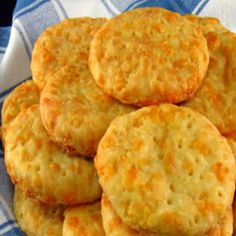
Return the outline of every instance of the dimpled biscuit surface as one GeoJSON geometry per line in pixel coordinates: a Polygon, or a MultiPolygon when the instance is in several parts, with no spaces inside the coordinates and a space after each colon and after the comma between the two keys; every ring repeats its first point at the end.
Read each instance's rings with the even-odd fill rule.
{"type": "Polygon", "coordinates": [[[229,139],[236,140],[236,124],[235,120],[236,114],[236,72],[236,34],[232,33],[227,30],[215,19],[199,18],[192,16],[189,19],[197,21],[202,28],[205,36],[207,40],[210,53],[210,59],[208,71],[201,87],[193,98],[184,105],[190,107],[195,110],[196,110],[204,115],[218,128],[222,135],[223,135],[229,139]]]}
{"type": "Polygon", "coordinates": [[[100,202],[95,202],[95,203],[78,206],[70,207],[67,208],[64,213],[64,217],[65,217],[63,225],[63,236],[105,236],[105,233],[103,229],[101,213],[101,206],[100,202]]]}
{"type": "Polygon", "coordinates": [[[16,219],[21,228],[26,234],[28,236],[62,236],[63,212],[63,207],[59,206],[52,207],[42,203],[34,199],[27,196],[17,188],[15,188],[14,196],[13,201],[13,206],[16,219]]]}
{"type": "Polygon", "coordinates": [[[34,105],[22,112],[14,120],[6,133],[5,144],[5,160],[7,171],[9,174],[13,183],[17,185],[21,190],[43,202],[50,204],[73,204],[91,202],[99,198],[101,194],[101,189],[98,182],[97,174],[92,161],[88,161],[79,157],[70,157],[66,154],[60,151],[56,145],[48,139],[47,133],[43,126],[40,116],[39,105],[34,105]]]}
{"type": "Polygon", "coordinates": [[[190,109],[169,104],[146,107],[117,118],[113,121],[100,142],[95,160],[95,165],[97,169],[100,183],[116,212],[126,224],[138,230],[143,229],[169,235],[199,235],[205,233],[217,223],[231,206],[235,187],[235,161],[231,150],[226,140],[211,123],[205,117],[190,109]]]}
{"type": "Polygon", "coordinates": [[[32,71],[33,79],[40,90],[42,90],[46,83],[47,79],[47,75],[52,74],[58,69],[63,66],[69,64],[75,65],[79,63],[87,63],[88,57],[88,50],[90,45],[90,41],[97,30],[106,22],[106,18],[99,18],[95,19],[87,17],[81,17],[83,18],[66,19],[61,22],[46,29],[41,35],[36,42],[32,54],[32,58],[31,67],[32,71]]]}
{"type": "Polygon", "coordinates": [[[134,108],[130,106],[122,104],[118,101],[106,95],[97,85],[93,79],[86,64],[82,64],[75,66],[66,66],[60,69],[50,77],[47,84],[42,92],[40,102],[40,109],[43,122],[46,129],[51,139],[60,145],[68,154],[77,154],[86,157],[93,157],[96,151],[99,142],[112,120],[119,115],[122,115],[134,110],[134,108]]]}
{"type": "MultiPolygon", "coordinates": [[[[104,229],[107,235],[112,236],[124,236],[122,235],[131,236],[160,236],[163,234],[157,233],[153,233],[146,231],[143,230],[139,231],[133,229],[124,223],[114,210],[110,202],[107,197],[103,194],[102,197],[102,214],[104,229]]],[[[213,227],[207,232],[203,234],[200,235],[205,236],[230,236],[232,235],[233,227],[233,220],[232,209],[231,209],[227,211],[225,216],[221,219],[220,220],[217,225],[213,227]]]]}
{"type": "Polygon", "coordinates": [[[26,109],[31,106],[39,103],[39,93],[38,88],[37,88],[32,80],[29,80],[25,82],[16,87],[6,98],[4,101],[2,111],[2,132],[3,138],[5,135],[5,131],[6,133],[7,128],[14,119],[21,111],[26,109]]]}
{"type": "Polygon", "coordinates": [[[91,45],[89,59],[89,66],[95,80],[102,89],[108,94],[113,96],[124,103],[133,104],[140,106],[163,103],[163,102],[176,103],[183,101],[192,97],[201,84],[207,70],[209,57],[206,41],[202,33],[200,28],[193,24],[181,15],[166,10],[161,8],[139,8],[114,17],[102,26],[102,27],[95,35],[91,45]]]}

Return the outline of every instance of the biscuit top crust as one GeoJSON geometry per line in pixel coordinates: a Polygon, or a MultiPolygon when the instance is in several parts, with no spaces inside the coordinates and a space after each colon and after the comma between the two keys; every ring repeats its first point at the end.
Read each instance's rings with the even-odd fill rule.
{"type": "Polygon", "coordinates": [[[91,204],[87,204],[79,206],[72,206],[67,208],[64,213],[63,234],[63,235],[70,236],[84,235],[85,236],[105,236],[105,233],[103,228],[101,212],[101,205],[100,201],[91,204]]]}
{"type": "Polygon", "coordinates": [[[207,69],[209,56],[206,41],[201,31],[201,29],[181,15],[166,10],[161,8],[139,8],[122,14],[113,18],[103,25],[101,29],[96,33],[92,41],[90,50],[89,61],[90,69],[96,82],[107,93],[115,97],[124,103],[133,104],[140,106],[166,102],[175,103],[186,100],[192,97],[201,84],[207,69]]]}
{"type": "Polygon", "coordinates": [[[48,76],[49,79],[41,94],[40,105],[40,109],[43,123],[51,139],[55,141],[64,150],[71,155],[75,154],[80,155],[86,158],[93,158],[96,152],[98,144],[112,120],[118,116],[133,111],[135,108],[121,103],[115,99],[106,95],[93,79],[86,64],[74,66],[66,66],[60,69],[52,76],[48,76]]]}
{"type": "Polygon", "coordinates": [[[236,59],[236,34],[230,32],[221,25],[220,22],[211,18],[199,18],[192,16],[187,16],[191,21],[195,20],[202,28],[207,41],[210,54],[209,68],[201,87],[193,98],[184,105],[188,106],[204,115],[218,128],[222,135],[230,139],[236,139],[236,124],[235,120],[236,114],[236,59]]]}
{"type": "Polygon", "coordinates": [[[114,209],[126,224],[138,230],[144,229],[168,235],[200,235],[206,232],[222,218],[231,206],[235,187],[235,161],[231,150],[226,140],[213,125],[210,121],[198,113],[188,108],[180,107],[168,104],[146,107],[117,118],[112,123],[100,142],[95,160],[95,165],[97,169],[100,183],[105,193],[111,202],[114,209]]]}
{"type": "Polygon", "coordinates": [[[91,40],[95,32],[106,22],[106,18],[97,18],[95,19],[87,17],[78,18],[66,19],[61,22],[46,29],[41,35],[36,42],[32,54],[32,58],[31,67],[32,71],[33,79],[40,90],[42,90],[47,80],[47,75],[55,72],[59,68],[65,65],[75,65],[79,63],[83,63],[87,64],[88,58],[88,52],[91,40]]]}

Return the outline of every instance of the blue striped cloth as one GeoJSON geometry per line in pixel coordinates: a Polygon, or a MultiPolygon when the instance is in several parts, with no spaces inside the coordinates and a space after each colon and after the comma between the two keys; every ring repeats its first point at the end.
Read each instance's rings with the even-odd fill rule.
{"type": "MultiPolygon", "coordinates": [[[[225,0],[222,6],[222,0],[125,0],[75,0],[18,0],[14,10],[12,27],[0,27],[0,109],[5,98],[10,91],[23,81],[31,77],[30,64],[32,49],[35,41],[45,28],[53,24],[66,18],[85,16],[98,17],[111,17],[125,11],[136,8],[141,7],[159,6],[182,14],[191,13],[203,16],[211,16],[218,17],[226,27],[230,28],[232,31],[236,31],[236,1],[229,0],[225,0]]],[[[4,163],[2,147],[0,145],[0,235],[5,236],[20,236],[24,235],[19,228],[15,220],[12,208],[12,203],[13,187],[7,174],[4,163]]]]}

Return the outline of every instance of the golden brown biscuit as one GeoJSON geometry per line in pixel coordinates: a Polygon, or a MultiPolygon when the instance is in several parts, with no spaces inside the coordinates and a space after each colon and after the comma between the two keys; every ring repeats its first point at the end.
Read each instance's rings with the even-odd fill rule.
{"type": "Polygon", "coordinates": [[[189,21],[180,15],[161,8],[139,8],[122,14],[113,18],[103,25],[101,29],[96,33],[91,43],[89,59],[89,66],[95,80],[104,91],[124,103],[133,104],[140,106],[163,103],[163,102],[176,103],[183,101],[192,97],[201,84],[207,70],[209,57],[206,41],[199,27],[189,21]]]}
{"type": "Polygon", "coordinates": [[[39,93],[38,88],[37,88],[32,80],[27,80],[29,81],[24,82],[15,88],[6,98],[3,104],[2,111],[1,110],[2,116],[2,140],[3,140],[7,128],[14,119],[21,111],[26,109],[31,106],[39,103],[39,93]]]}
{"type": "Polygon", "coordinates": [[[48,139],[47,133],[43,126],[40,116],[39,105],[34,105],[29,108],[18,115],[11,124],[5,137],[5,161],[7,170],[13,183],[17,185],[21,190],[45,203],[52,204],[72,204],[92,202],[100,197],[101,193],[101,189],[98,182],[97,174],[92,161],[89,161],[79,157],[71,157],[60,151],[56,145],[48,139]]]}
{"type": "Polygon", "coordinates": [[[101,201],[90,204],[88,204],[79,206],[69,207],[65,210],[64,214],[65,220],[64,218],[63,229],[63,236],[105,236],[105,234],[102,223],[101,210],[101,206],[100,202],[101,201]]]}
{"type": "Polygon", "coordinates": [[[51,139],[57,143],[71,155],[76,154],[81,155],[84,157],[94,157],[98,143],[111,122],[116,116],[124,114],[134,110],[134,108],[123,104],[108,96],[100,89],[92,78],[90,73],[86,64],[79,64],[76,66],[66,66],[60,69],[52,76],[48,76],[48,80],[47,84],[42,92],[40,102],[40,109],[43,122],[46,129],[51,139]]]}
{"type": "Polygon", "coordinates": [[[210,51],[210,60],[207,74],[201,87],[192,100],[186,103],[185,105],[203,114],[218,128],[222,135],[223,135],[230,139],[236,139],[236,124],[235,120],[236,114],[236,82],[235,78],[236,74],[236,35],[225,29],[218,21],[213,19],[191,17],[197,19],[202,28],[208,43],[208,47],[210,51]]]}
{"type": "Polygon", "coordinates": [[[34,199],[27,196],[17,188],[15,188],[13,203],[13,207],[16,219],[21,228],[26,234],[28,236],[58,236],[62,235],[63,213],[63,207],[59,206],[52,207],[42,203],[34,199]]]}
{"type": "MultiPolygon", "coordinates": [[[[106,235],[113,236],[124,236],[122,235],[131,236],[161,236],[161,234],[153,233],[146,231],[137,231],[131,228],[125,224],[124,223],[114,210],[110,202],[107,197],[103,194],[102,196],[102,200],[101,204],[102,208],[102,216],[104,228],[106,235]]],[[[222,219],[221,218],[219,223],[215,226],[202,235],[203,236],[230,236],[232,235],[233,227],[233,222],[232,209],[230,209],[222,219]]]]}
{"type": "Polygon", "coordinates": [[[143,229],[169,235],[199,235],[213,227],[225,214],[231,206],[235,187],[235,161],[231,150],[226,140],[209,120],[191,109],[167,104],[146,107],[117,118],[112,122],[99,144],[95,162],[99,177],[100,184],[115,210],[126,224],[138,230],[143,229]]]}
{"type": "Polygon", "coordinates": [[[83,63],[87,64],[88,52],[90,41],[97,30],[106,22],[106,18],[101,18],[95,19],[87,17],[82,18],[66,19],[61,22],[46,29],[38,39],[35,44],[32,54],[32,58],[31,67],[32,71],[33,79],[41,91],[47,80],[47,75],[52,74],[56,71],[61,67],[68,64],[75,65],[79,63],[83,63]]]}

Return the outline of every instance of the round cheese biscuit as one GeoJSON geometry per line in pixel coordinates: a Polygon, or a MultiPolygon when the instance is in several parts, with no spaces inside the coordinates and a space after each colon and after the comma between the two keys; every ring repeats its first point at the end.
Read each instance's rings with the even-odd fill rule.
{"type": "Polygon", "coordinates": [[[105,236],[105,233],[103,229],[101,213],[101,206],[100,202],[101,201],[90,204],[88,204],[79,206],[69,207],[65,210],[64,215],[63,232],[63,236],[105,236]]]}
{"type": "Polygon", "coordinates": [[[89,59],[89,64],[91,72],[95,80],[102,89],[108,94],[113,96],[124,103],[133,104],[141,106],[164,103],[162,102],[177,103],[186,100],[192,97],[201,84],[207,70],[209,57],[206,41],[199,27],[180,15],[161,8],[138,8],[140,9],[131,10],[113,18],[103,25],[101,29],[96,33],[91,43],[89,59]]]}
{"type": "MultiPolygon", "coordinates": [[[[131,236],[161,236],[161,234],[154,233],[142,230],[141,231],[137,231],[133,229],[124,223],[114,210],[110,202],[107,197],[103,194],[102,196],[102,200],[101,204],[102,208],[102,216],[104,228],[106,235],[113,236],[124,236],[122,235],[131,236]]],[[[228,210],[225,216],[221,219],[220,220],[217,225],[212,228],[207,232],[203,234],[200,235],[205,236],[230,236],[232,235],[233,227],[233,222],[232,209],[228,210]]]]}
{"type": "Polygon", "coordinates": [[[13,208],[15,215],[17,221],[21,229],[25,232],[27,236],[62,236],[63,212],[63,206],[54,206],[56,207],[49,206],[27,196],[21,191],[17,188],[15,188],[14,196],[13,201],[13,208]]]}
{"type": "Polygon", "coordinates": [[[5,161],[7,170],[13,183],[17,185],[21,190],[41,201],[50,204],[72,204],[92,202],[100,197],[101,193],[101,189],[98,180],[97,174],[93,162],[79,157],[70,157],[66,154],[60,151],[56,145],[51,141],[50,141],[44,128],[40,116],[39,105],[34,105],[25,110],[20,113],[11,124],[5,138],[5,161]]]}
{"type": "Polygon", "coordinates": [[[99,142],[111,122],[116,116],[124,114],[134,110],[134,108],[123,104],[106,95],[97,85],[91,76],[87,65],[83,65],[71,66],[66,66],[58,70],[48,81],[42,92],[40,102],[40,109],[43,123],[51,139],[66,151],[70,155],[76,154],[85,157],[94,157],[99,142]]]}
{"type": "Polygon", "coordinates": [[[38,88],[37,88],[32,80],[27,80],[29,81],[24,82],[18,86],[8,95],[4,101],[1,113],[2,113],[2,137],[4,138],[7,128],[10,124],[21,111],[26,109],[31,106],[39,103],[39,93],[38,88]]]}
{"type": "Polygon", "coordinates": [[[236,34],[230,32],[223,27],[219,22],[211,20],[207,18],[201,18],[193,17],[198,19],[198,24],[202,26],[203,31],[208,43],[208,47],[210,51],[210,59],[208,71],[201,87],[192,99],[184,104],[184,105],[196,110],[204,115],[218,128],[222,135],[230,139],[236,139],[236,124],[235,120],[236,114],[236,82],[235,78],[236,74],[236,34]]]}
{"type": "Polygon", "coordinates": [[[79,63],[83,63],[87,64],[88,56],[88,50],[90,45],[90,41],[97,30],[106,22],[106,18],[99,18],[95,19],[87,17],[81,17],[83,18],[66,19],[61,22],[46,29],[41,35],[36,42],[32,54],[32,58],[31,67],[33,79],[40,90],[42,90],[46,83],[47,79],[47,75],[52,74],[56,71],[61,67],[68,64],[75,65],[79,63]]]}
{"type": "Polygon", "coordinates": [[[234,194],[236,170],[234,157],[227,141],[207,118],[189,108],[180,107],[169,104],[146,107],[117,118],[112,122],[99,144],[95,160],[95,165],[97,169],[100,183],[104,192],[111,202],[114,209],[124,222],[126,224],[138,230],[143,229],[158,233],[169,235],[200,235],[214,226],[225,214],[231,206],[234,194]]]}

